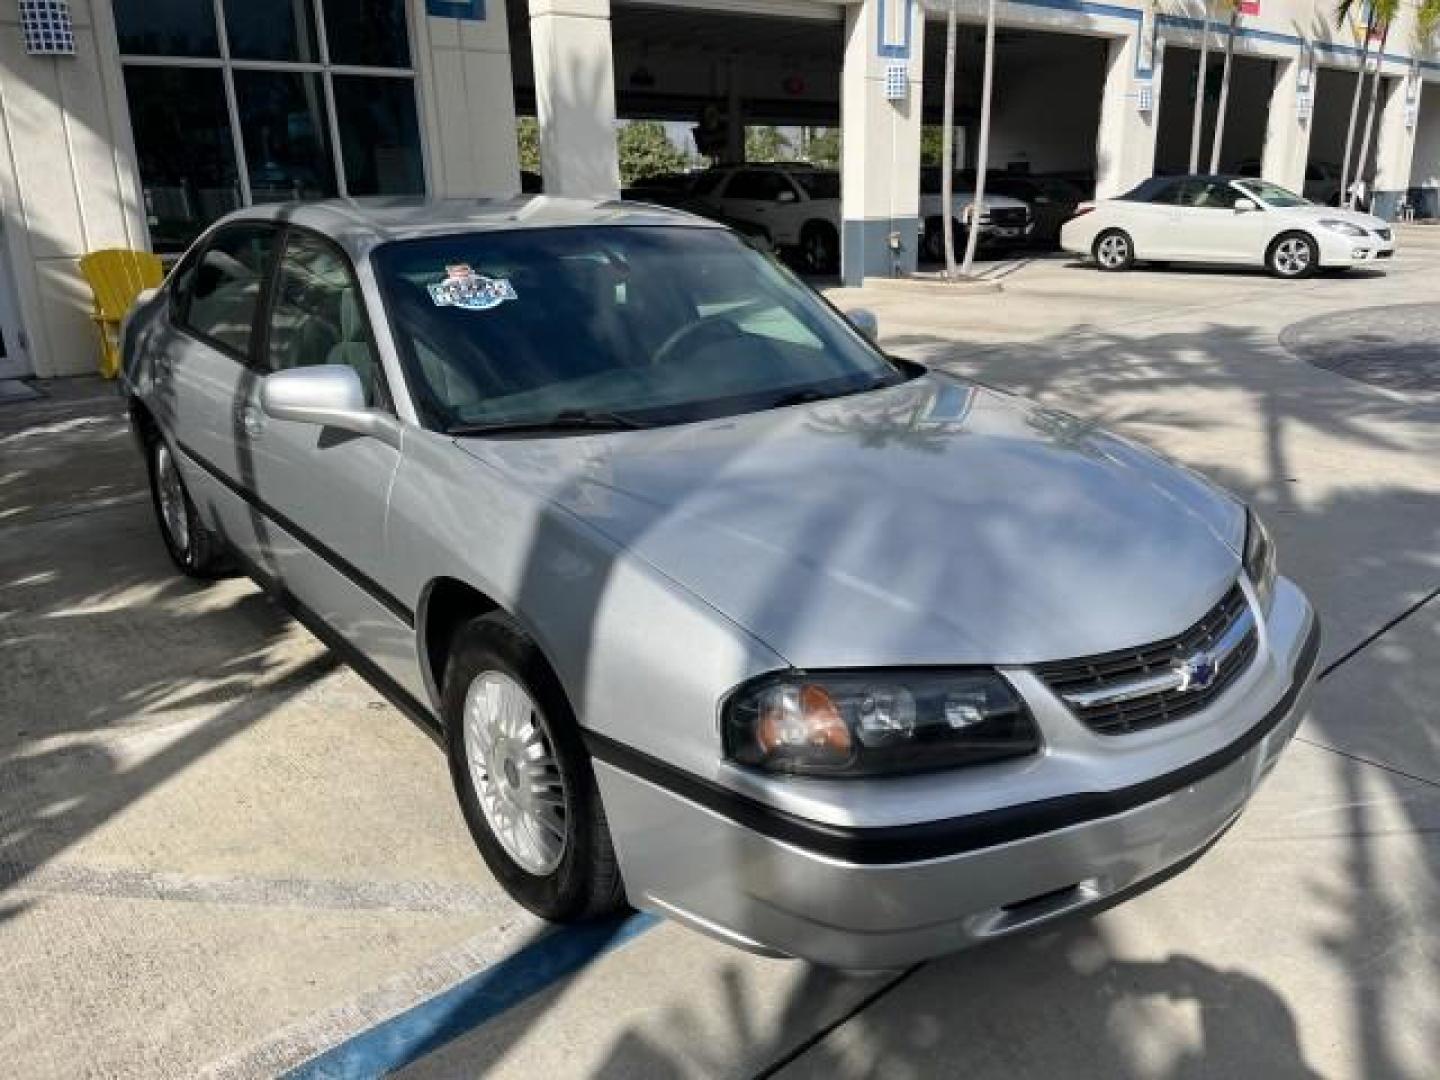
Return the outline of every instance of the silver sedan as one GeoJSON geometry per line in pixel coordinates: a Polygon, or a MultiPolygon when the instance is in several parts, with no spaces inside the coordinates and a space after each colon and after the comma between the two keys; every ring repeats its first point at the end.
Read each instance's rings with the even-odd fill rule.
{"type": "Polygon", "coordinates": [[[661,209],[541,198],[510,201],[334,203],[248,209],[210,229],[126,323],[124,387],[150,474],[163,543],[183,573],[208,577],[237,567],[255,578],[447,749],[461,809],[487,864],[519,903],[552,920],[586,919],[636,904],[748,949],[856,969],[889,968],[1115,902],[1189,863],[1232,823],[1295,730],[1313,679],[1320,632],[1310,603],[1276,568],[1275,552],[1257,515],[1201,478],[1070,416],[883,354],[864,313],[843,317],[783,268],[716,224],[661,209]]]}

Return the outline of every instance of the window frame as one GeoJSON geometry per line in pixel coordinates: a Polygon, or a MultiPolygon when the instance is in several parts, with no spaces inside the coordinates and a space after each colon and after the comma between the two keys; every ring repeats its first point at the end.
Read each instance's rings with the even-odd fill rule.
{"type": "Polygon", "coordinates": [[[377,376],[375,401],[371,408],[398,417],[370,312],[355,262],[341,244],[318,230],[287,221],[280,228],[280,242],[264,295],[265,305],[264,316],[251,368],[257,376],[263,378],[276,372],[270,361],[270,336],[278,294],[277,286],[283,260],[287,252],[292,234],[302,235],[328,249],[338,257],[355,288],[358,308],[365,330],[365,340],[372,352],[377,376]]]}
{"type": "MultiPolygon", "coordinates": [[[[432,191],[431,163],[425,122],[416,27],[411,0],[399,0],[405,12],[409,57],[409,66],[392,68],[331,62],[323,0],[307,0],[316,29],[316,61],[244,59],[231,56],[224,7],[225,3],[240,3],[244,0],[198,0],[214,4],[218,48],[216,56],[134,54],[120,51],[118,26],[111,26],[121,67],[170,67],[207,69],[220,71],[242,208],[256,205],[251,187],[249,160],[245,150],[234,77],[236,71],[319,74],[330,145],[331,166],[335,176],[335,198],[349,197],[333,80],[336,75],[402,79],[409,82],[414,99],[423,195],[432,191]]],[[[124,95],[122,77],[122,97],[129,123],[130,105],[124,95]]]]}
{"type": "MultiPolygon", "coordinates": [[[[189,310],[193,292],[187,292],[181,311],[177,314],[172,305],[170,322],[177,331],[233,360],[247,369],[254,370],[254,358],[259,337],[256,319],[262,311],[268,310],[278,259],[274,254],[261,282],[261,290],[252,315],[246,351],[242,351],[194,327],[189,320],[189,310]]],[[[223,222],[203,236],[176,267],[177,274],[183,265],[192,260],[194,264],[203,263],[204,257],[219,238],[227,234],[243,230],[267,231],[273,233],[277,246],[271,250],[278,253],[282,230],[280,225],[272,221],[256,218],[245,218],[223,222]]]]}

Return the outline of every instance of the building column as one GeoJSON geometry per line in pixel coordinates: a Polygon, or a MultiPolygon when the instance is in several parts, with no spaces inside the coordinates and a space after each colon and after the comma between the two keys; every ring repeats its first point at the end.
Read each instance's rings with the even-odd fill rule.
{"type": "Polygon", "coordinates": [[[417,54],[427,158],[427,190],[433,195],[447,197],[512,196],[520,191],[512,65],[505,4],[484,5],[466,17],[430,15],[423,3],[412,6],[412,34],[417,54]]]}
{"type": "Polygon", "coordinates": [[[1419,107],[1422,84],[1416,72],[1407,71],[1405,76],[1382,81],[1383,96],[1381,113],[1377,120],[1376,172],[1371,205],[1372,212],[1388,221],[1398,217],[1398,208],[1409,186],[1416,141],[1419,107]]]}
{"type": "Polygon", "coordinates": [[[616,135],[615,87],[609,0],[529,0],[531,38],[542,169],[546,194],[588,198],[616,198],[621,190],[616,135]]]}
{"type": "Polygon", "coordinates": [[[1162,50],[1155,49],[1150,70],[1142,70],[1140,62],[1141,37],[1139,27],[1135,32],[1110,41],[1102,97],[1096,156],[1096,197],[1103,199],[1123,193],[1153,175],[1162,83],[1162,50]]]}
{"type": "Polygon", "coordinates": [[[923,87],[923,58],[924,12],[918,0],[866,0],[846,8],[846,32],[841,95],[842,158],[842,276],[846,285],[860,285],[866,276],[900,276],[914,271],[919,240],[920,142],[923,87]],[[898,75],[903,68],[905,94],[894,101],[887,93],[887,77],[898,75]]]}
{"type": "Polygon", "coordinates": [[[1303,192],[1310,139],[1313,102],[1314,72],[1306,67],[1310,62],[1307,50],[1297,57],[1275,61],[1275,79],[1270,101],[1262,163],[1262,175],[1264,179],[1299,193],[1303,192]]]}

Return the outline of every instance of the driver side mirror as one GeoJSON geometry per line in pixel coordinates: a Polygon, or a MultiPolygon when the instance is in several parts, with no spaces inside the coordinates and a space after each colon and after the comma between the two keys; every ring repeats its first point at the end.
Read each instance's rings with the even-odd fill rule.
{"type": "Polygon", "coordinates": [[[879,333],[878,319],[874,313],[867,309],[852,309],[843,313],[848,322],[866,338],[873,343],[878,343],[879,333]]]}
{"type": "Polygon", "coordinates": [[[775,202],[783,204],[788,204],[798,202],[798,197],[794,191],[789,189],[783,189],[778,191],[775,197],[775,202]]]}
{"type": "Polygon", "coordinates": [[[375,438],[399,449],[402,431],[397,421],[387,414],[367,406],[363,387],[356,371],[347,365],[328,364],[283,370],[266,376],[261,385],[260,404],[264,413],[274,419],[327,427],[375,438]]]}
{"type": "Polygon", "coordinates": [[[1259,207],[1256,202],[1248,198],[1238,198],[1233,205],[1233,208],[1236,213],[1242,213],[1258,211],[1259,207]]]}

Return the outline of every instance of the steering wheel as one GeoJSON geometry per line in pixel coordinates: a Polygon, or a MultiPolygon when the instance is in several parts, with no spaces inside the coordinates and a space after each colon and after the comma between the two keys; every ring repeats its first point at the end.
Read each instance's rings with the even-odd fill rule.
{"type": "Polygon", "coordinates": [[[762,301],[750,301],[736,307],[704,317],[695,322],[684,325],[670,335],[652,354],[651,363],[655,367],[667,362],[683,343],[697,348],[713,344],[734,336],[738,328],[733,317],[764,305],[762,301]]]}

